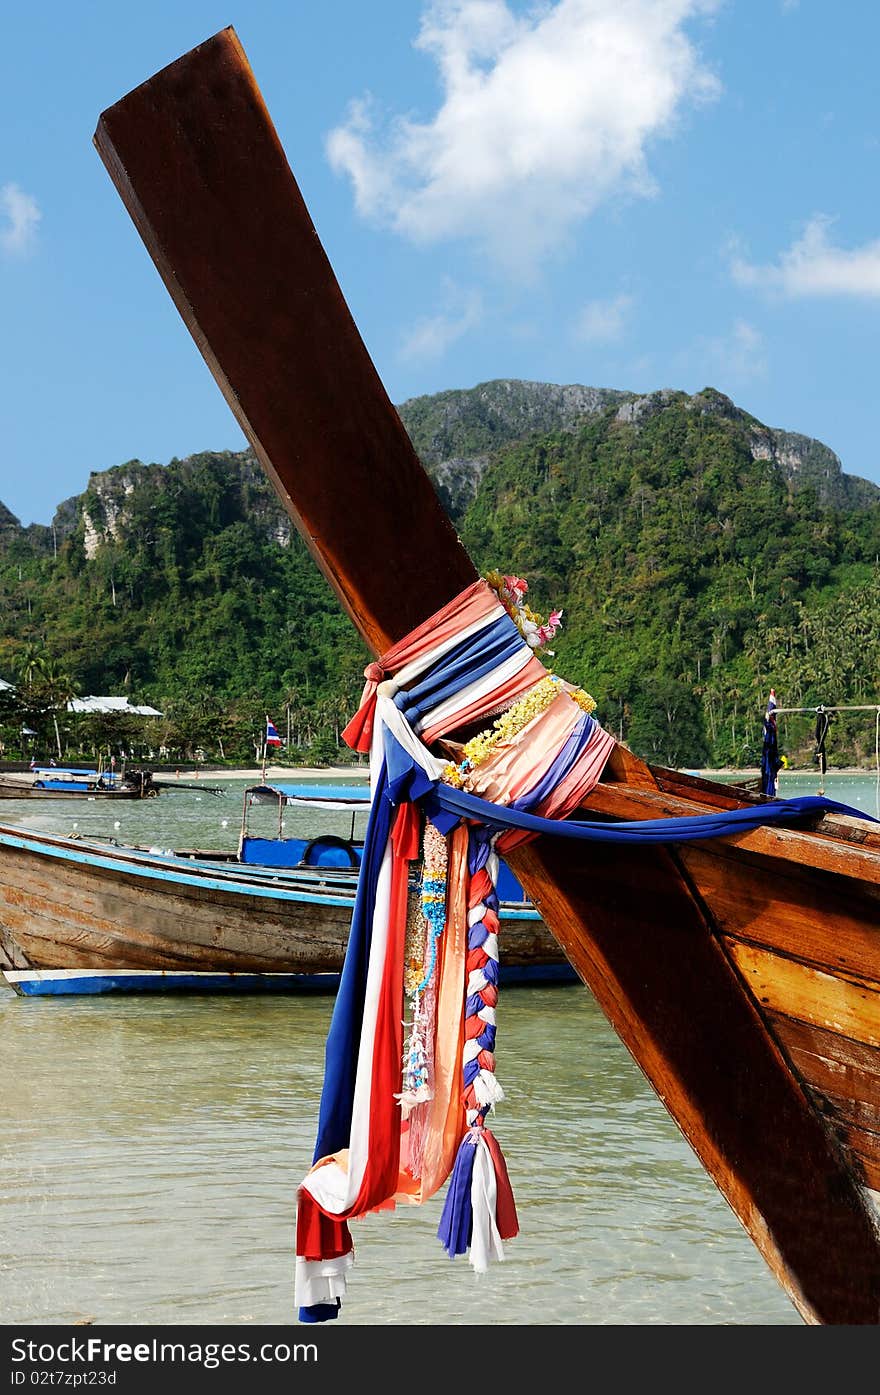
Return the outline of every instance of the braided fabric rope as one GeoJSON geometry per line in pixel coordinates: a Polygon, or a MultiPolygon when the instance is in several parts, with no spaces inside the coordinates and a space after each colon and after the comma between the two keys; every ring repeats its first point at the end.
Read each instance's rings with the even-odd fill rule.
{"type": "Polygon", "coordinates": [[[495,1074],[496,1009],[498,998],[499,963],[499,926],[497,890],[498,857],[492,852],[485,866],[473,874],[470,884],[468,902],[468,949],[466,963],[467,976],[464,1017],[465,1033],[462,1062],[464,1101],[468,1125],[482,1127],[492,1106],[505,1097],[495,1074]]]}

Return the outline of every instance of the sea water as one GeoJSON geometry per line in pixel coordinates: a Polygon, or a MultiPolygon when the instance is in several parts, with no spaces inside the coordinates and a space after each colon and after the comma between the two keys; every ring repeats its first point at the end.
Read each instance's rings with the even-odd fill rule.
{"type": "MultiPolygon", "coordinates": [[[[0,1094],[0,1323],[293,1324],[295,1193],[313,1152],[330,997],[123,996],[25,999],[0,989],[3,1084],[0,1094]]],[[[585,987],[509,988],[498,1001],[497,1064],[505,1095],[492,1124],[506,1157],[519,1211],[520,1232],[487,1275],[475,1276],[465,1257],[449,1261],[435,1236],[444,1197],[354,1223],[356,1261],[340,1321],[349,1324],[800,1324],[801,1319],[585,987]]],[[[223,797],[179,789],[146,803],[3,804],[4,822],[159,846],[236,846],[245,782],[223,781],[223,797]]],[[[875,778],[828,775],[827,795],[873,813],[875,778]]],[[[816,793],[816,778],[785,771],[781,793],[816,793]]],[[[315,831],[314,820],[296,814],[287,831],[315,831]]],[[[345,816],[324,815],[329,831],[344,832],[345,816]]]]}

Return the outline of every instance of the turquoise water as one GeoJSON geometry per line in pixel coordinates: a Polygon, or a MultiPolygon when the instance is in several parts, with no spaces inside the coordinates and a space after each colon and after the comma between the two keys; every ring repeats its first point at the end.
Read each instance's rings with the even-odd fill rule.
{"type": "MultiPolygon", "coordinates": [[[[244,815],[244,792],[250,783],[246,780],[219,780],[205,775],[203,791],[192,789],[166,790],[155,799],[105,802],[95,798],[58,801],[3,800],[0,804],[0,821],[25,827],[86,838],[114,838],[123,843],[174,848],[195,847],[230,852],[236,849],[244,815]],[[220,797],[207,792],[218,785],[222,790],[220,797]]],[[[880,783],[874,775],[832,772],[825,776],[824,790],[828,797],[880,818],[880,783]]],[[[352,829],[351,816],[341,812],[318,813],[289,807],[284,814],[284,832],[303,837],[328,831],[348,836],[352,829]]],[[[817,772],[781,772],[779,794],[784,797],[818,793],[822,787],[817,772]]],[[[278,812],[273,806],[255,806],[246,811],[249,831],[273,836],[278,830],[278,812]]],[[[366,815],[358,812],[354,832],[362,835],[366,815]]]]}
{"type": "Polygon", "coordinates": [[[784,797],[794,797],[824,793],[827,797],[848,804],[876,818],[880,818],[880,773],[858,775],[839,772],[828,772],[823,779],[818,772],[782,771],[779,780],[779,796],[784,797]]]}
{"type": "MultiPolygon", "coordinates": [[[[0,989],[3,1089],[0,1093],[0,1323],[11,1323],[268,1324],[293,1322],[295,1187],[311,1161],[331,1001],[323,998],[118,997],[27,1000],[0,989]]],[[[799,1325],[801,1320],[586,990],[575,986],[508,989],[498,1007],[497,1073],[507,1094],[492,1125],[508,1160],[522,1226],[503,1263],[477,1278],[465,1259],[449,1261],[435,1238],[443,1194],[424,1206],[368,1218],[354,1227],[357,1259],[341,1321],[350,1324],[463,1324],[490,1319],[494,1324],[799,1325]]],[[[4,821],[156,844],[235,847],[245,782],[227,782],[223,799],[180,791],[143,804],[4,807],[4,821]]],[[[874,777],[829,777],[827,793],[872,813],[874,777]]]]}

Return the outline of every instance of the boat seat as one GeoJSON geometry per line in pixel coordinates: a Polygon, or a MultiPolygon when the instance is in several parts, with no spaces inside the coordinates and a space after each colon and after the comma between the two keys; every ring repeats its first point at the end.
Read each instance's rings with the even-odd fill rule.
{"type": "Polygon", "coordinates": [[[360,857],[351,841],[336,835],[323,834],[318,835],[307,842],[298,866],[303,868],[317,866],[347,866],[356,869],[360,864],[360,857]]]}

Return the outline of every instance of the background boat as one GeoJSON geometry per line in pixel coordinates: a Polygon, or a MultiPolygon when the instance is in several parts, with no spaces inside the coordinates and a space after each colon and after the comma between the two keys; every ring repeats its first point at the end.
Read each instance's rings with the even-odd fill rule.
{"type": "Polygon", "coordinates": [[[150,770],[132,769],[118,772],[90,767],[47,766],[35,768],[23,776],[0,775],[0,799],[64,799],[77,798],[129,800],[153,797],[160,791],[155,787],[150,770]]]}
{"type": "MultiPolygon", "coordinates": [[[[356,892],[360,845],[326,830],[307,836],[250,837],[244,819],[237,850],[213,853],[127,845],[110,836],[92,841],[0,825],[0,972],[15,991],[30,996],[62,993],[204,991],[334,991],[341,971],[356,892]]],[[[500,888],[504,951],[502,971],[505,982],[575,982],[574,969],[510,873],[500,888]]],[[[365,786],[352,801],[317,797],[318,813],[352,820],[365,808],[365,786]]],[[[291,796],[307,818],[312,818],[306,786],[291,796]]],[[[248,809],[250,789],[243,796],[248,809]]]]}

